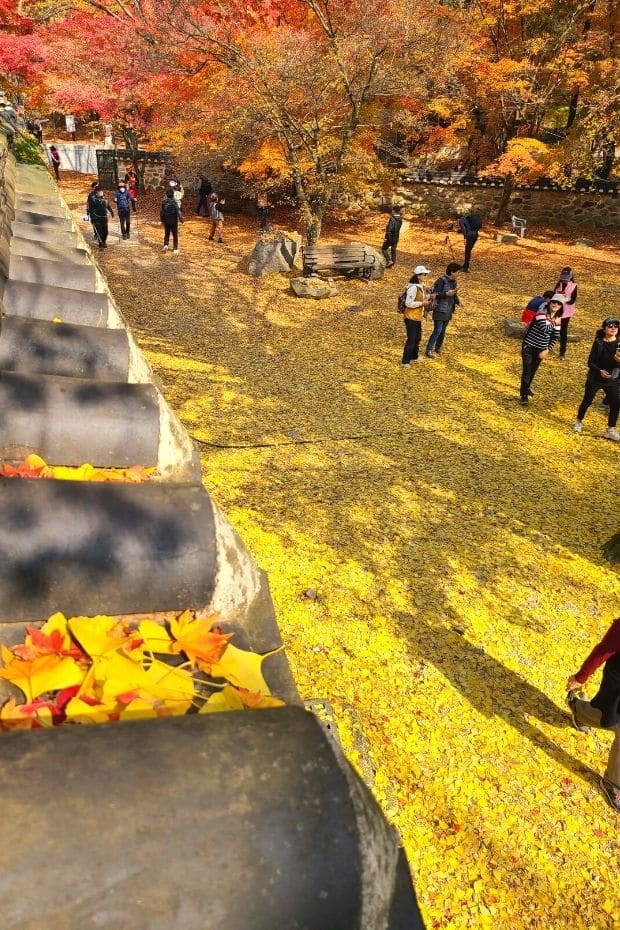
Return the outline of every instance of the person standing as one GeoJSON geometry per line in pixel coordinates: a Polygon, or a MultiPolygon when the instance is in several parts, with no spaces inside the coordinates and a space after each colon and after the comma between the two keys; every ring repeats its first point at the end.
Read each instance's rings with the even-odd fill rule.
{"type": "Polygon", "coordinates": [[[270,206],[267,195],[264,193],[260,193],[257,198],[257,209],[259,220],[259,233],[265,233],[268,229],[269,208],[270,206]]]}
{"type": "Polygon", "coordinates": [[[131,198],[124,182],[119,182],[117,190],[114,195],[114,199],[116,204],[119,219],[122,238],[127,241],[130,237],[130,222],[131,198]]]}
{"type": "Polygon", "coordinates": [[[217,243],[223,243],[222,231],[223,233],[224,216],[225,198],[221,195],[215,195],[215,200],[213,193],[211,196],[211,209],[210,213],[212,222],[209,238],[212,241],[217,234],[217,243]]]}
{"type": "Polygon", "coordinates": [[[411,361],[419,362],[419,348],[422,332],[422,316],[429,302],[426,296],[423,282],[420,277],[431,273],[424,265],[417,265],[405,292],[405,300],[404,321],[407,334],[403,352],[402,363],[403,369],[409,369],[411,361]]]}
{"type": "Polygon", "coordinates": [[[441,355],[444,340],[447,327],[455,311],[456,306],[460,306],[460,300],[458,294],[457,277],[462,268],[458,262],[450,262],[447,267],[445,274],[438,278],[433,287],[432,292],[435,301],[433,311],[433,330],[426,346],[425,354],[427,358],[433,359],[441,355]]]}
{"type": "Polygon", "coordinates": [[[200,215],[202,209],[204,209],[205,218],[209,216],[209,205],[208,200],[209,196],[212,192],[212,185],[202,172],[199,175],[198,203],[196,209],[196,215],[200,215]]]}
{"type": "Polygon", "coordinates": [[[520,403],[526,405],[532,396],[531,385],[542,360],[548,356],[550,350],[560,336],[560,323],[565,299],[562,295],[554,294],[546,305],[542,305],[531,322],[525,330],[522,347],[522,371],[520,389],[520,403]]]}
{"type": "Polygon", "coordinates": [[[561,324],[560,343],[559,360],[562,361],[565,359],[567,344],[568,329],[570,321],[575,311],[575,306],[577,298],[577,286],[574,280],[573,272],[571,267],[566,266],[560,271],[559,279],[555,286],[554,291],[566,297],[561,324]]]}
{"type": "Polygon", "coordinates": [[[620,814],[620,617],[615,619],[601,641],[594,648],[578,671],[567,680],[567,701],[575,728],[585,733],[591,727],[613,730],[614,736],[608,758],[607,768],[599,784],[611,807],[620,814]],[[598,692],[591,701],[586,701],[580,689],[603,663],[605,663],[598,692]]]}
{"type": "Polygon", "coordinates": [[[480,215],[472,211],[458,218],[458,222],[459,228],[464,238],[465,243],[464,262],[462,266],[462,271],[468,273],[470,268],[471,254],[478,239],[480,229],[482,228],[482,221],[480,215]]]}
{"type": "Polygon", "coordinates": [[[573,431],[580,434],[583,428],[582,422],[588,409],[591,405],[598,390],[602,389],[608,404],[608,425],[602,437],[618,442],[620,441],[620,432],[616,429],[620,407],[620,349],[619,332],[620,320],[609,317],[603,321],[595,336],[588,360],[588,369],[583,398],[579,407],[573,431]]]}
{"type": "Polygon", "coordinates": [[[100,249],[106,248],[108,235],[108,213],[114,217],[113,211],[104,195],[101,185],[96,186],[91,202],[90,216],[100,249]]]}
{"type": "Polygon", "coordinates": [[[386,226],[384,242],[381,250],[387,262],[387,268],[393,267],[396,263],[397,247],[402,225],[401,208],[393,205],[390,218],[386,226]]]}
{"type": "Polygon", "coordinates": [[[85,219],[90,221],[93,229],[94,239],[98,239],[91,214],[93,202],[99,182],[97,181],[93,181],[87,198],[85,213],[85,219]]]}
{"type": "Polygon", "coordinates": [[[164,227],[164,242],[162,251],[168,251],[170,236],[172,234],[174,254],[179,254],[178,239],[178,224],[184,222],[180,207],[174,196],[174,191],[172,187],[168,187],[160,207],[160,220],[164,227]]]}
{"type": "Polygon", "coordinates": [[[49,155],[51,164],[57,181],[61,180],[60,179],[59,171],[61,162],[60,156],[57,147],[54,145],[50,145],[49,150],[49,155]]]}

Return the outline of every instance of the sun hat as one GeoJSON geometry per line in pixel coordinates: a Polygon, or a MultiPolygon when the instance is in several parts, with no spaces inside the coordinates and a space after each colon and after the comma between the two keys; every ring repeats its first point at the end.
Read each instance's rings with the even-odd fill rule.
{"type": "Polygon", "coordinates": [[[565,266],[561,271],[559,276],[559,280],[563,282],[570,282],[572,275],[572,268],[569,266],[565,266]]]}
{"type": "Polygon", "coordinates": [[[431,272],[430,270],[423,265],[417,265],[414,269],[414,274],[418,275],[423,274],[430,274],[431,272]]]}
{"type": "Polygon", "coordinates": [[[554,303],[559,303],[563,305],[567,303],[568,299],[565,295],[556,293],[549,299],[549,303],[556,302],[554,303]]]}

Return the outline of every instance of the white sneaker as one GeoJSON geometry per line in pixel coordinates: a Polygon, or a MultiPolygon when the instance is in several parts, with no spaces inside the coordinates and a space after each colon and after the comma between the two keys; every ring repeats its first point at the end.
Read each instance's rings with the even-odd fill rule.
{"type": "Polygon", "coordinates": [[[164,245],[162,251],[164,252],[168,251],[168,245],[164,245]]]}
{"type": "Polygon", "coordinates": [[[605,438],[616,442],[620,442],[620,432],[614,427],[608,427],[603,434],[603,438],[605,438]]]}
{"type": "Polygon", "coordinates": [[[582,433],[582,431],[583,427],[581,422],[580,421],[576,421],[573,426],[572,428],[573,432],[577,433],[578,434],[582,433]]]}
{"type": "Polygon", "coordinates": [[[178,249],[174,249],[173,252],[173,254],[179,254],[180,250],[178,249]]]}
{"type": "Polygon", "coordinates": [[[402,366],[403,369],[410,369],[410,364],[406,363],[407,364],[403,363],[402,366]]]}

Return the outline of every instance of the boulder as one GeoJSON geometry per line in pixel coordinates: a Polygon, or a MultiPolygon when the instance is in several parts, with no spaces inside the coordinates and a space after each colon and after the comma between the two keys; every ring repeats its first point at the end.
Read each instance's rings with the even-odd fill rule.
{"type": "Polygon", "coordinates": [[[299,252],[301,244],[300,236],[296,233],[290,233],[282,231],[270,231],[259,236],[251,257],[248,270],[251,276],[261,276],[266,274],[287,273],[293,268],[295,257],[299,252]]]}
{"type": "Polygon", "coordinates": [[[504,244],[517,244],[519,238],[516,234],[512,233],[502,232],[497,232],[495,237],[497,242],[504,244]]]}
{"type": "Polygon", "coordinates": [[[350,243],[353,244],[363,246],[364,249],[375,257],[375,262],[371,269],[370,278],[372,280],[377,280],[383,277],[387,266],[387,262],[385,257],[381,251],[364,243],[350,243]]]}
{"type": "Polygon", "coordinates": [[[317,276],[305,277],[302,276],[291,279],[291,287],[296,295],[304,298],[323,299],[338,295],[339,291],[332,278],[324,279],[317,276]]]}
{"type": "Polygon", "coordinates": [[[573,245],[591,247],[595,245],[594,241],[588,238],[577,238],[573,243],[573,245]]]}
{"type": "MultiPolygon", "coordinates": [[[[506,336],[522,337],[527,326],[519,320],[513,319],[504,319],[504,332],[506,336]]],[[[569,332],[567,337],[567,341],[573,343],[577,343],[582,339],[579,335],[569,332]]]]}
{"type": "Polygon", "coordinates": [[[603,552],[607,560],[613,565],[620,564],[620,533],[616,533],[603,547],[603,552]]]}

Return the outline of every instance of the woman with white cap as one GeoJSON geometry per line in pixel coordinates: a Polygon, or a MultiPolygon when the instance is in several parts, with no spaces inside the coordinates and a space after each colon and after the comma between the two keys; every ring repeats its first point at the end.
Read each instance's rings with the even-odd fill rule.
{"type": "Polygon", "coordinates": [[[549,351],[560,336],[560,322],[566,298],[562,295],[554,294],[550,299],[547,306],[543,305],[536,313],[536,315],[525,331],[522,348],[522,373],[520,391],[520,402],[526,406],[532,395],[531,385],[542,360],[549,355],[549,351]]]}
{"type": "Polygon", "coordinates": [[[404,369],[409,369],[411,361],[419,361],[419,348],[422,332],[422,319],[425,308],[429,305],[430,301],[426,296],[423,282],[420,277],[430,274],[430,270],[423,265],[417,265],[407,287],[405,294],[405,301],[404,320],[407,336],[403,352],[402,365],[404,369]]]}

